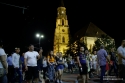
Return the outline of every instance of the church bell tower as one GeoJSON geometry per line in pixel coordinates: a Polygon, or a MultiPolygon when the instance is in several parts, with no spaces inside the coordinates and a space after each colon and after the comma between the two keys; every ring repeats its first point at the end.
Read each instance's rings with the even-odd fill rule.
{"type": "Polygon", "coordinates": [[[68,48],[67,45],[68,47],[69,39],[69,29],[67,17],[66,12],[66,8],[64,6],[63,0],[62,1],[61,3],[63,4],[61,6],[57,8],[57,12],[56,25],[54,36],[54,54],[56,54],[58,52],[62,52],[63,54],[63,56],[68,48]]]}

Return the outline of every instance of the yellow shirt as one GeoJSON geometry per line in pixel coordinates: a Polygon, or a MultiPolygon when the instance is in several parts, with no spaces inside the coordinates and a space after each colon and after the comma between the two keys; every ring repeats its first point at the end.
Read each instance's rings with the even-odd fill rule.
{"type": "Polygon", "coordinates": [[[49,59],[49,62],[55,62],[55,60],[53,56],[52,57],[48,56],[47,58],[49,59]]]}

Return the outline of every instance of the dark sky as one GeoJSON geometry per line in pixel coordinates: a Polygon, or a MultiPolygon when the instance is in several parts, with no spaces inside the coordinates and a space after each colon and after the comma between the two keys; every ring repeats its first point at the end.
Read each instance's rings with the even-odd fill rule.
{"type": "MultiPolygon", "coordinates": [[[[25,0],[28,2],[26,2],[23,0],[11,0],[11,2],[6,0],[0,0],[3,3],[11,4],[12,5],[23,6],[28,7],[28,8],[23,14],[22,9],[5,5],[1,4],[0,5],[0,38],[5,42],[4,45],[5,49],[8,51],[13,51],[13,49],[15,46],[19,46],[20,47],[24,50],[24,46],[26,48],[28,44],[37,44],[38,42],[38,38],[35,37],[36,33],[40,33],[44,35],[46,37],[45,38],[41,40],[41,44],[43,48],[43,49],[47,50],[52,49],[53,41],[53,37],[56,23],[57,9],[60,5],[60,0],[42,0],[30,2],[33,0],[25,0]]],[[[64,4],[67,9],[67,13],[69,24],[71,35],[73,36],[75,32],[82,28],[90,22],[92,22],[101,29],[116,40],[116,43],[119,47],[121,40],[125,38],[125,29],[124,31],[125,25],[125,14],[124,12],[125,8],[125,4],[124,6],[123,2],[107,1],[98,1],[98,2],[82,0],[64,0],[64,4]]]]}

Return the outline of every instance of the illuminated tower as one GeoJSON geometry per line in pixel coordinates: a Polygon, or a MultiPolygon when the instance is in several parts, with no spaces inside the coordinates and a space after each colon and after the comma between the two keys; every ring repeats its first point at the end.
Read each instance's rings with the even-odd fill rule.
{"type": "Polygon", "coordinates": [[[57,8],[57,12],[56,25],[54,36],[54,54],[56,54],[58,52],[62,52],[64,55],[65,53],[68,48],[67,46],[69,41],[69,29],[67,17],[66,12],[66,7],[65,9],[64,5],[62,0],[62,5],[61,6],[57,8]]]}

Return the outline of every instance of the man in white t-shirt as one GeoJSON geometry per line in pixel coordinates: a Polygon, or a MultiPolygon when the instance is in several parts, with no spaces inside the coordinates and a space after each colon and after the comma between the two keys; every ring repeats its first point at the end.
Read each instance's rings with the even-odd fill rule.
{"type": "Polygon", "coordinates": [[[119,77],[125,79],[125,71],[124,73],[125,69],[125,40],[123,40],[121,46],[117,48],[119,49],[117,49],[118,54],[118,58],[119,72],[119,77]]]}
{"type": "Polygon", "coordinates": [[[6,54],[3,48],[2,49],[3,45],[2,41],[0,41],[0,71],[3,67],[5,69],[4,73],[6,74],[4,75],[1,77],[0,78],[0,83],[7,83],[7,76],[6,75],[8,72],[8,68],[6,58],[6,54]]]}
{"type": "Polygon", "coordinates": [[[39,73],[37,66],[37,61],[40,57],[41,53],[42,55],[42,51],[41,51],[39,56],[39,53],[35,51],[34,50],[34,45],[29,45],[29,51],[25,53],[24,58],[25,68],[27,72],[26,73],[27,78],[26,78],[28,83],[32,83],[32,77],[34,79],[35,83],[38,83],[39,73]]]}

